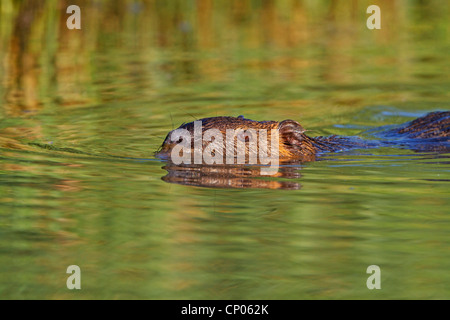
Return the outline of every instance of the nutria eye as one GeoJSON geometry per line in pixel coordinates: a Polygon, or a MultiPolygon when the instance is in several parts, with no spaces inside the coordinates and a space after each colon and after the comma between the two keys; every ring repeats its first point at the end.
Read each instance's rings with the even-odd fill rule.
{"type": "Polygon", "coordinates": [[[237,134],[237,139],[238,139],[243,142],[249,142],[250,140],[250,139],[254,136],[250,137],[247,132],[247,134],[240,132],[242,133],[237,134]]]}
{"type": "Polygon", "coordinates": [[[176,143],[180,143],[184,140],[183,139],[181,136],[177,141],[176,143]]]}

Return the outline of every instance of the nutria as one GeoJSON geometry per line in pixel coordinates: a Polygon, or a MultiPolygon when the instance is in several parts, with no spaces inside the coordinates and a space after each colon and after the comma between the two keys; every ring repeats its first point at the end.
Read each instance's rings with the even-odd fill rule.
{"type": "MultiPolygon", "coordinates": [[[[202,133],[209,129],[217,129],[225,135],[228,129],[241,129],[246,130],[253,129],[257,130],[262,129],[269,131],[273,129],[278,130],[279,138],[279,161],[283,162],[295,160],[300,161],[311,161],[316,160],[317,156],[326,152],[335,152],[358,148],[369,148],[398,145],[415,150],[419,150],[448,152],[450,148],[449,144],[450,128],[450,111],[443,112],[433,112],[412,121],[388,130],[382,128],[374,135],[377,140],[364,140],[357,137],[324,136],[314,137],[309,137],[301,124],[294,120],[274,121],[258,121],[247,119],[242,116],[236,117],[223,116],[200,119],[202,127],[202,133]]],[[[170,159],[171,151],[180,141],[172,141],[171,136],[172,130],[167,136],[156,154],[160,158],[170,159]]],[[[194,122],[190,122],[181,125],[178,129],[184,129],[193,135],[194,131],[194,122]]],[[[203,150],[207,144],[203,143],[203,150]]],[[[194,143],[192,139],[192,147],[194,143]]]]}

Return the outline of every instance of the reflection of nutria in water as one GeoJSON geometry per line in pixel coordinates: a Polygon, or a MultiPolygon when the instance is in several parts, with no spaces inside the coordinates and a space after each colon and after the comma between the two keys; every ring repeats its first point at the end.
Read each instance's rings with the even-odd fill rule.
{"type": "Polygon", "coordinates": [[[279,168],[278,172],[267,179],[261,176],[261,172],[260,167],[255,166],[241,165],[198,165],[194,164],[188,165],[176,165],[169,161],[163,168],[169,173],[161,179],[170,183],[193,186],[220,188],[256,189],[275,189],[296,190],[301,188],[301,185],[295,180],[290,181],[285,179],[299,179],[301,176],[299,172],[299,167],[284,166],[279,168]]]}
{"type": "MultiPolygon", "coordinates": [[[[246,119],[242,116],[237,117],[216,117],[200,119],[203,133],[209,129],[218,129],[225,137],[227,129],[240,130],[247,130],[252,129],[256,130],[265,129],[268,133],[268,140],[270,140],[270,131],[275,128],[279,132],[279,159],[280,163],[293,160],[304,161],[313,161],[322,152],[335,152],[357,148],[371,148],[383,146],[400,146],[415,150],[448,152],[450,148],[449,144],[450,128],[450,112],[445,112],[433,112],[393,129],[382,130],[375,135],[379,140],[363,140],[357,137],[340,137],[336,136],[324,137],[310,137],[305,134],[305,130],[298,122],[291,120],[285,120],[281,122],[273,121],[257,121],[246,119]]],[[[172,141],[171,136],[172,130],[167,136],[157,153],[158,158],[170,159],[172,150],[180,141],[172,141]]],[[[191,135],[192,155],[194,151],[194,121],[182,125],[177,129],[187,129],[191,135]]],[[[201,147],[205,148],[209,144],[204,142],[201,147]]],[[[225,138],[222,144],[225,151],[225,138]]]]}

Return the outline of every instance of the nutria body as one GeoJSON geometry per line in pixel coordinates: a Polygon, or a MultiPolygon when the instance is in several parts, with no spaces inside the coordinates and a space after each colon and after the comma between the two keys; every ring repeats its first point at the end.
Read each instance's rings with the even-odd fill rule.
{"type": "MultiPolygon", "coordinates": [[[[300,123],[294,120],[274,121],[256,121],[247,119],[242,116],[236,117],[215,117],[200,119],[203,133],[210,129],[216,129],[225,135],[228,129],[239,130],[265,130],[269,133],[266,139],[270,140],[270,130],[277,130],[279,138],[279,162],[292,161],[313,161],[321,154],[328,152],[335,152],[358,148],[370,148],[384,146],[400,145],[411,149],[448,152],[450,148],[449,144],[450,130],[450,112],[445,112],[433,112],[400,126],[386,130],[382,130],[375,134],[376,140],[364,140],[357,137],[343,137],[337,136],[321,137],[309,137],[300,123]]],[[[167,136],[156,155],[162,158],[169,159],[172,150],[179,141],[172,141],[171,136],[172,130],[167,136]]],[[[182,124],[178,129],[184,129],[194,135],[194,122],[182,124]]],[[[202,143],[202,149],[206,147],[208,143],[202,143]]],[[[194,146],[193,139],[190,146],[194,146]]],[[[247,147],[246,152],[250,152],[247,147]]]]}

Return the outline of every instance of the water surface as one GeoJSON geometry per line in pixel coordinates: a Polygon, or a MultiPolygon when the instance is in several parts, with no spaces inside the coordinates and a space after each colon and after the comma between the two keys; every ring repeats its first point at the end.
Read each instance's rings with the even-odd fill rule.
{"type": "Polygon", "coordinates": [[[283,189],[245,188],[208,188],[169,183],[162,179],[168,172],[154,154],[169,130],[194,119],[219,115],[242,116],[257,120],[297,119],[312,135],[356,135],[384,125],[399,124],[435,110],[449,110],[448,4],[440,2],[382,1],[382,30],[366,29],[368,1],[347,2],[275,1],[147,1],[79,1],[83,17],[81,30],[66,29],[66,2],[1,1],[0,11],[0,297],[6,299],[276,299],[448,299],[450,295],[450,249],[449,153],[417,152],[400,148],[383,148],[326,155],[322,160],[293,166],[291,178],[272,178],[273,182],[294,184],[297,188],[283,189]],[[81,267],[82,290],[66,289],[66,267],[74,264],[81,267]],[[368,265],[381,267],[381,290],[369,290],[366,286],[368,265]]]}

